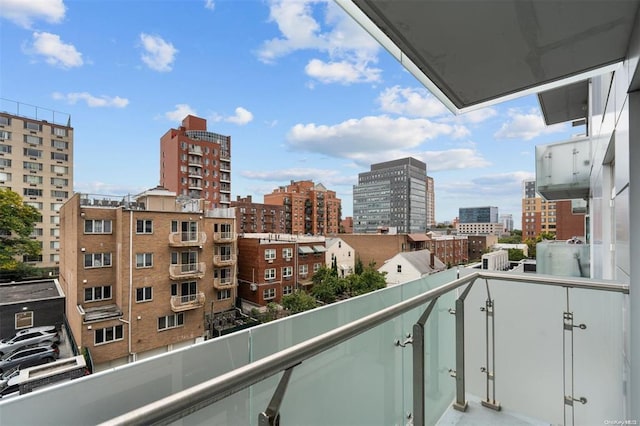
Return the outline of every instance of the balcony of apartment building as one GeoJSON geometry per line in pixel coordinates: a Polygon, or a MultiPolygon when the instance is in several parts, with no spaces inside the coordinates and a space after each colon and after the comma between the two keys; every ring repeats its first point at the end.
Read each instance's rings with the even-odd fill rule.
{"type": "Polygon", "coordinates": [[[220,175],[220,181],[221,183],[224,182],[230,183],[231,181],[231,177],[230,173],[225,172],[221,172],[220,175]]]}
{"type": "Polygon", "coordinates": [[[192,155],[201,157],[203,156],[203,152],[201,147],[196,145],[189,145],[188,152],[189,155],[192,155]]]}
{"type": "Polygon", "coordinates": [[[229,288],[234,285],[234,278],[231,272],[228,276],[221,277],[214,277],[214,279],[213,284],[216,289],[224,289],[229,288]]]}
{"type": "Polygon", "coordinates": [[[202,179],[203,175],[202,168],[200,167],[196,167],[192,166],[188,168],[188,177],[191,178],[202,179]]]}
{"type": "Polygon", "coordinates": [[[237,256],[236,254],[232,254],[228,253],[230,254],[216,254],[213,256],[213,260],[214,266],[222,267],[223,266],[229,266],[235,264],[237,261],[237,256]]]}
{"type": "MultiPolygon", "coordinates": [[[[180,419],[186,424],[272,424],[276,415],[282,424],[523,424],[605,424],[613,419],[625,419],[627,399],[626,325],[623,312],[628,298],[628,287],[619,283],[531,274],[461,270],[452,269],[439,273],[215,339],[192,347],[63,384],[65,389],[51,388],[0,403],[3,418],[8,424],[24,422],[25,408],[39,406],[29,421],[96,424],[170,423],[180,419]],[[79,394],[91,394],[101,405],[74,405],[73,414],[52,408],[70,405],[79,394]]],[[[172,299],[172,309],[180,309],[203,300],[172,299]]]]}
{"type": "MultiPolygon", "coordinates": [[[[224,231],[214,232],[213,235],[213,239],[215,243],[221,243],[232,242],[237,240],[237,234],[234,230],[230,230],[228,231],[224,231]]],[[[253,218],[251,222],[255,223],[255,218],[253,218]]]]}
{"type": "Polygon", "coordinates": [[[231,186],[229,183],[223,182],[222,184],[221,182],[219,189],[221,193],[230,193],[231,191],[231,186]]]}
{"type": "Polygon", "coordinates": [[[201,157],[196,155],[189,155],[188,158],[188,166],[191,167],[195,167],[202,168],[203,166],[203,162],[201,157]]]}
{"type": "Polygon", "coordinates": [[[199,308],[203,307],[205,303],[205,295],[203,292],[199,292],[195,294],[183,295],[177,295],[171,296],[170,302],[172,311],[176,313],[199,308]]]}
{"type": "Polygon", "coordinates": [[[221,158],[220,165],[220,171],[222,172],[226,172],[230,173],[231,171],[231,163],[228,161],[222,160],[221,158]]]}
{"type": "Polygon", "coordinates": [[[207,235],[205,232],[191,231],[183,231],[181,232],[174,232],[169,234],[169,245],[172,247],[189,247],[202,246],[207,240],[207,235]]]}
{"type": "Polygon", "coordinates": [[[171,280],[180,280],[190,278],[201,278],[205,275],[206,269],[205,262],[196,262],[194,263],[176,264],[170,265],[169,273],[171,280]]]}

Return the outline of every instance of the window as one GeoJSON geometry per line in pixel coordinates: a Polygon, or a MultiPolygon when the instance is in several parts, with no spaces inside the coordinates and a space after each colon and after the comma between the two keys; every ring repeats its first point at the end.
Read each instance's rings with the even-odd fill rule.
{"type": "Polygon", "coordinates": [[[276,250],[274,249],[265,249],[265,260],[272,260],[276,258],[276,250]]]}
{"type": "Polygon", "coordinates": [[[15,314],[15,329],[29,328],[32,327],[34,323],[33,318],[33,311],[27,311],[25,312],[19,312],[15,314]]]}
{"type": "Polygon", "coordinates": [[[68,166],[52,165],[51,166],[51,171],[52,173],[61,174],[67,174],[68,172],[68,166]]]}
{"type": "Polygon", "coordinates": [[[4,144],[0,144],[0,153],[6,153],[11,154],[12,151],[12,147],[9,145],[4,144]]]}
{"type": "Polygon", "coordinates": [[[0,116],[0,125],[10,125],[11,121],[10,117],[0,116]]]}
{"type": "Polygon", "coordinates": [[[11,173],[1,172],[0,173],[0,182],[6,182],[11,181],[11,177],[12,177],[11,173]]]}
{"type": "Polygon", "coordinates": [[[282,252],[284,260],[285,259],[291,259],[293,256],[293,252],[292,248],[283,248],[282,252]]]}
{"type": "Polygon", "coordinates": [[[23,168],[27,170],[41,171],[43,170],[43,166],[41,163],[27,162],[23,162],[23,168]]]}
{"type": "Polygon", "coordinates": [[[158,331],[161,331],[182,326],[184,325],[184,317],[183,313],[179,313],[175,314],[161,317],[158,318],[158,331]]]}
{"type": "Polygon", "coordinates": [[[50,254],[50,262],[59,262],[59,254],[50,254]]]}
{"type": "Polygon", "coordinates": [[[64,178],[51,178],[51,185],[58,186],[68,186],[68,179],[64,178]]]}
{"type": "Polygon", "coordinates": [[[274,299],[276,295],[276,289],[274,288],[268,288],[263,290],[263,299],[265,300],[274,299]]]}
{"type": "MultiPolygon", "coordinates": [[[[54,250],[59,250],[60,248],[60,241],[50,241],[50,248],[54,250]]],[[[42,231],[41,228],[40,231],[42,231]]]]}
{"type": "Polygon", "coordinates": [[[1,130],[0,131],[0,139],[3,140],[10,140],[11,138],[11,133],[7,131],[1,130]]]}
{"type": "Polygon", "coordinates": [[[43,178],[42,176],[30,175],[23,175],[23,181],[24,183],[33,184],[42,184],[43,182],[43,178]]]}
{"type": "Polygon", "coordinates": [[[136,233],[139,234],[151,234],[153,231],[153,225],[152,220],[144,220],[138,219],[136,222],[136,233]]]}
{"type": "Polygon", "coordinates": [[[52,134],[59,136],[66,137],[67,135],[67,129],[65,128],[52,127],[52,134]]]}
{"type": "Polygon", "coordinates": [[[308,265],[304,264],[299,266],[299,274],[304,277],[306,277],[308,273],[308,265]]]}
{"type": "Polygon", "coordinates": [[[217,291],[217,300],[227,300],[231,298],[231,290],[229,289],[224,289],[226,290],[221,290],[217,291]]]}
{"type": "Polygon", "coordinates": [[[84,223],[84,234],[110,234],[112,231],[112,220],[98,220],[86,219],[84,223]]]}
{"type": "Polygon", "coordinates": [[[42,130],[42,126],[38,123],[26,121],[24,123],[24,128],[26,129],[40,131],[42,130]]]}
{"type": "Polygon", "coordinates": [[[11,161],[10,159],[0,158],[0,167],[11,167],[12,162],[11,161]]]}
{"type": "Polygon", "coordinates": [[[42,138],[40,137],[35,136],[31,135],[24,135],[24,142],[27,143],[35,145],[42,145],[42,138]]]}
{"type": "Polygon", "coordinates": [[[94,287],[84,288],[84,302],[90,302],[103,300],[107,300],[111,299],[111,286],[98,286],[94,287]]]}
{"type": "Polygon", "coordinates": [[[40,150],[32,148],[24,148],[23,151],[23,155],[28,157],[32,157],[41,158],[42,156],[42,150],[40,150]]]}
{"type": "Polygon", "coordinates": [[[271,280],[275,279],[276,275],[276,271],[275,268],[265,269],[264,276],[265,280],[271,280]]]}
{"type": "Polygon", "coordinates": [[[68,193],[67,191],[53,190],[51,192],[51,196],[54,198],[66,198],[68,197],[68,193]]]}
{"type": "Polygon", "coordinates": [[[84,267],[87,268],[111,267],[111,253],[93,253],[89,254],[84,254],[84,267]]]}
{"type": "Polygon", "coordinates": [[[32,237],[42,236],[43,234],[43,229],[41,228],[34,228],[30,235],[32,237]]]}
{"type": "Polygon", "coordinates": [[[293,286],[289,285],[283,287],[283,296],[292,294],[293,290],[293,286]]]}
{"type": "Polygon", "coordinates": [[[60,229],[58,228],[51,228],[50,231],[50,236],[57,237],[61,236],[60,235],[60,229]]]}
{"type": "Polygon", "coordinates": [[[318,271],[321,267],[321,264],[320,263],[316,263],[313,265],[313,269],[314,273],[318,271]]]}
{"type": "Polygon", "coordinates": [[[52,160],[63,161],[68,161],[68,154],[64,153],[56,152],[52,152],[51,154],[51,158],[52,160]]]}
{"type": "Polygon", "coordinates": [[[51,207],[50,205],[52,211],[59,212],[63,204],[64,203],[51,203],[51,207]]]}
{"type": "Polygon", "coordinates": [[[136,267],[139,268],[148,268],[153,266],[153,254],[151,253],[140,253],[136,254],[136,267]]]}
{"type": "Polygon", "coordinates": [[[123,338],[123,325],[117,325],[115,326],[109,327],[95,330],[94,345],[98,345],[120,340],[124,339],[123,338]]]}
{"type": "Polygon", "coordinates": [[[42,189],[30,188],[24,188],[23,191],[23,195],[26,196],[42,196],[42,189]]]}
{"type": "Polygon", "coordinates": [[[400,273],[402,272],[402,265],[398,264],[397,267],[397,272],[400,273]]]}
{"type": "Polygon", "coordinates": [[[141,288],[136,288],[136,301],[137,303],[150,301],[154,298],[152,296],[153,294],[152,287],[143,287],[141,288]]]}
{"type": "Polygon", "coordinates": [[[291,278],[293,274],[293,267],[291,266],[287,266],[282,268],[282,277],[285,278],[291,278]]]}

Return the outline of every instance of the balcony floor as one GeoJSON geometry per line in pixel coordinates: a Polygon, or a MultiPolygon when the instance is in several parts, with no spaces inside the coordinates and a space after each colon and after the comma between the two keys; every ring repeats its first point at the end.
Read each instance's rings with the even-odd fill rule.
{"type": "Polygon", "coordinates": [[[456,410],[451,407],[446,411],[437,423],[438,426],[483,426],[487,425],[498,426],[538,426],[549,425],[551,423],[536,419],[508,410],[503,407],[501,411],[495,411],[481,405],[481,398],[474,395],[467,394],[468,407],[465,413],[456,410]]]}

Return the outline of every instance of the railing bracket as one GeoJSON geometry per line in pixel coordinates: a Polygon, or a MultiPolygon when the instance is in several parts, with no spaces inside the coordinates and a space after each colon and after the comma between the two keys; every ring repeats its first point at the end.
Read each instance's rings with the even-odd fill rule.
{"type": "Polygon", "coordinates": [[[258,415],[258,426],[280,426],[280,415],[279,410],[287,388],[290,377],[295,366],[286,369],[283,374],[271,399],[266,410],[258,415]]]}
{"type": "Polygon", "coordinates": [[[403,347],[403,348],[410,344],[413,344],[413,339],[411,333],[408,333],[405,340],[401,342],[398,338],[394,341],[394,345],[399,347],[403,347]]]}

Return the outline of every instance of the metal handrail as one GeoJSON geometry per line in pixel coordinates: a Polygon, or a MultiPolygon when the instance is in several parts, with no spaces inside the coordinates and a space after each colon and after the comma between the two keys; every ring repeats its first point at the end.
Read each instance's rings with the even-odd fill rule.
{"type": "Polygon", "coordinates": [[[161,424],[167,424],[186,416],[278,373],[293,367],[310,358],[392,319],[427,303],[451,291],[473,282],[477,279],[487,279],[509,281],[583,289],[629,293],[629,285],[610,282],[549,276],[523,275],[519,274],[488,272],[474,272],[468,275],[344,325],[219,376],[173,394],[102,423],[102,425],[161,424]]]}

